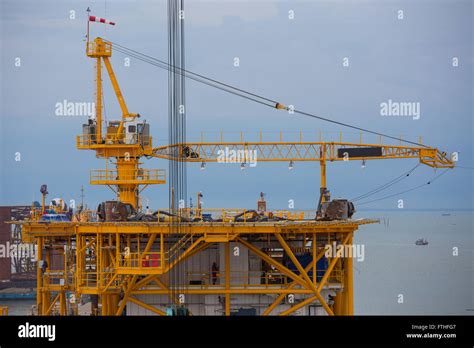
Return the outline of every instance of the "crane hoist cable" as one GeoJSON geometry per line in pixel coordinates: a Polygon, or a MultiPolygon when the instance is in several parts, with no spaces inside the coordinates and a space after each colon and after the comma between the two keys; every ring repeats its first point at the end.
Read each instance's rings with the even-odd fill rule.
{"type": "Polygon", "coordinates": [[[384,184],[376,188],[371,190],[364,194],[358,196],[351,199],[354,202],[369,197],[394,185],[399,182],[408,177],[420,166],[420,162],[418,164],[408,171],[404,173],[384,184]]]}
{"type": "MultiPolygon", "coordinates": [[[[229,89],[221,88],[217,87],[214,83],[191,75],[185,76],[190,79],[207,85],[211,87],[217,88],[229,93],[236,95],[240,97],[245,98],[258,103],[271,107],[273,107],[273,104],[267,101],[258,100],[244,94],[240,92],[229,89]]],[[[166,64],[166,65],[161,64],[148,59],[146,59],[135,54],[119,48],[114,49],[119,52],[137,59],[150,64],[161,68],[169,71],[173,68],[166,64]]],[[[174,69],[177,74],[183,75],[183,73],[179,72],[178,69],[174,69]]]]}
{"type": "Polygon", "coordinates": [[[335,124],[372,134],[410,144],[418,146],[429,147],[425,145],[417,142],[401,139],[401,138],[375,131],[338,121],[300,110],[291,108],[277,101],[239,88],[219,81],[200,74],[195,73],[185,69],[181,69],[171,65],[166,62],[159,59],[128,48],[124,46],[108,40],[104,40],[113,45],[118,52],[131,56],[142,61],[169,71],[172,69],[174,73],[184,75],[185,77],[221,90],[276,109],[290,111],[305,116],[318,119],[327,122],[335,124]]]}
{"type": "Polygon", "coordinates": [[[316,115],[298,110],[295,109],[294,112],[299,114],[329,122],[340,125],[350,128],[358,130],[363,132],[381,136],[382,137],[388,138],[402,142],[403,142],[418,146],[427,147],[426,145],[419,143],[407,140],[404,140],[398,137],[393,136],[378,132],[374,131],[364,128],[337,121],[326,118],[316,115]]]}
{"type": "Polygon", "coordinates": [[[449,171],[449,167],[448,169],[446,169],[441,173],[435,176],[430,180],[427,182],[409,189],[386,196],[372,200],[364,202],[359,203],[357,204],[358,206],[367,204],[383,200],[406,193],[416,190],[425,186],[429,185],[438,179],[449,171]]]}
{"type": "MultiPolygon", "coordinates": [[[[174,67],[176,73],[182,74],[189,78],[192,76],[196,79],[197,78],[213,83],[221,87],[215,87],[218,88],[227,88],[236,91],[240,92],[249,96],[252,96],[261,100],[271,103],[267,105],[271,105],[274,106],[279,103],[275,100],[267,98],[245,90],[239,88],[208,77],[185,69],[181,69],[174,67]]],[[[137,55],[161,64],[164,69],[171,69],[173,65],[171,65],[165,61],[159,59],[145,54],[110,41],[106,41],[114,45],[115,49],[119,48],[128,52],[131,52],[137,55]]]]}

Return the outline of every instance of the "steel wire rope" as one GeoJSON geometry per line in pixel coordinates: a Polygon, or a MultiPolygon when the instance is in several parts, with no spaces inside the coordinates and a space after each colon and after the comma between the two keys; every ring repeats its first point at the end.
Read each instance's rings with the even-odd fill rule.
{"type": "MultiPolygon", "coordinates": [[[[244,98],[273,108],[275,106],[272,104],[267,103],[269,102],[264,102],[260,100],[257,100],[248,96],[242,94],[238,92],[217,87],[211,83],[192,76],[184,76],[197,82],[210,86],[235,95],[244,98]]],[[[116,48],[115,50],[119,52],[137,59],[155,66],[170,71],[174,70],[171,67],[162,65],[141,57],[129,52],[116,48]]],[[[182,75],[182,73],[178,71],[174,71],[174,73],[182,75]]]]}
{"type": "Polygon", "coordinates": [[[413,171],[417,169],[420,165],[420,163],[419,163],[411,169],[395,178],[384,184],[369,191],[364,194],[357,196],[351,199],[350,200],[354,202],[368,197],[373,195],[390,187],[404,179],[405,179],[410,176],[413,171]]]}
{"type": "MultiPolygon", "coordinates": [[[[273,105],[278,103],[277,101],[242,89],[208,77],[185,69],[178,69],[180,74],[187,74],[198,77],[200,78],[214,83],[244,93],[258,98],[264,100],[271,102],[273,105]]],[[[147,58],[147,59],[155,61],[170,68],[172,65],[162,60],[126,47],[114,42],[105,40],[115,46],[127,51],[147,58]]]]}
{"type": "Polygon", "coordinates": [[[395,196],[406,193],[411,192],[425,186],[429,185],[438,179],[449,171],[449,168],[444,171],[433,178],[427,182],[409,189],[386,196],[376,199],[369,201],[358,203],[358,206],[367,204],[394,197],[395,196]]]}
{"type": "MultiPolygon", "coordinates": [[[[275,108],[279,103],[275,100],[265,97],[219,81],[214,79],[209,78],[203,75],[192,72],[188,70],[178,68],[178,70],[173,72],[186,76],[186,77],[224,91],[270,107],[275,108]]],[[[300,110],[294,108],[293,112],[301,115],[318,119],[324,121],[372,134],[377,135],[402,142],[418,146],[427,147],[426,145],[412,141],[403,139],[383,133],[371,130],[361,127],[338,121],[300,110]]],[[[114,45],[119,52],[132,55],[136,58],[148,63],[167,70],[171,69],[171,65],[159,59],[128,48],[119,44],[109,41],[108,42],[114,45]]],[[[290,111],[288,107],[285,107],[286,110],[290,111]]]]}

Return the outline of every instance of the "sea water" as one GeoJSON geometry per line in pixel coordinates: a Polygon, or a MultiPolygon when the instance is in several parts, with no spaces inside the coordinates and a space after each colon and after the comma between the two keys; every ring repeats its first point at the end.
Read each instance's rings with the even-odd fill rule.
{"type": "Polygon", "coordinates": [[[354,261],[354,314],[437,315],[474,315],[473,280],[474,269],[473,238],[473,211],[398,211],[362,211],[357,213],[355,217],[381,218],[380,224],[360,226],[353,242],[365,244],[365,256],[362,262],[354,261]],[[428,239],[429,244],[424,246],[415,246],[415,241],[422,238],[428,239]]]}

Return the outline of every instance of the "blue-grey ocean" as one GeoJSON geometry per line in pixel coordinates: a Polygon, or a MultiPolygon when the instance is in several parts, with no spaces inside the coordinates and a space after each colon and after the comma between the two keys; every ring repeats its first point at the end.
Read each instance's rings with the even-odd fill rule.
{"type": "Polygon", "coordinates": [[[361,262],[354,261],[354,298],[355,314],[382,315],[391,314],[400,315],[404,314],[411,315],[421,314],[428,315],[474,315],[474,274],[473,211],[406,211],[402,210],[396,211],[361,211],[356,214],[356,218],[364,217],[381,218],[380,224],[361,226],[356,233],[355,243],[362,243],[365,247],[365,259],[361,262]],[[427,239],[429,244],[422,246],[415,245],[415,241],[422,238],[427,239]],[[403,302],[399,301],[403,295],[403,302]]]}

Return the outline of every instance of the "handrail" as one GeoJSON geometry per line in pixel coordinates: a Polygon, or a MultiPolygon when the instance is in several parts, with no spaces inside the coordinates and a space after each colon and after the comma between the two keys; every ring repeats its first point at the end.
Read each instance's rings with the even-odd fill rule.
{"type": "Polygon", "coordinates": [[[151,169],[139,168],[141,169],[125,170],[119,172],[115,169],[106,169],[92,170],[90,173],[90,181],[107,181],[130,180],[146,181],[153,180],[165,180],[166,178],[165,170],[159,169],[151,169]]]}
{"type": "Polygon", "coordinates": [[[98,141],[96,134],[84,134],[76,136],[76,147],[80,148],[92,146],[103,145],[109,145],[113,144],[120,145],[131,145],[152,146],[152,136],[147,135],[135,134],[128,136],[124,134],[120,135],[109,133],[103,138],[98,141]]]}
{"type": "Polygon", "coordinates": [[[162,268],[161,255],[162,255],[161,251],[157,251],[145,252],[139,251],[141,252],[131,252],[120,257],[119,268],[140,268],[138,269],[144,268],[148,269],[153,268],[162,268]]]}
{"type": "MultiPolygon", "coordinates": [[[[255,285],[263,285],[267,286],[272,285],[288,285],[294,281],[286,275],[277,271],[273,272],[262,270],[258,270],[254,271],[230,271],[230,283],[235,286],[241,286],[245,287],[255,285]]],[[[201,287],[216,286],[222,286],[226,277],[225,278],[226,271],[203,271],[199,272],[187,272],[187,279],[191,280],[201,280],[201,287]]],[[[333,269],[330,274],[326,285],[342,283],[343,279],[344,270],[340,269],[333,269]]],[[[320,281],[327,270],[316,270],[316,277],[317,281],[320,281]]],[[[309,277],[312,277],[312,270],[308,270],[309,277]]]]}
{"type": "Polygon", "coordinates": [[[112,44],[107,42],[102,41],[100,45],[98,45],[94,42],[87,42],[86,45],[86,54],[89,56],[93,56],[97,54],[111,56],[112,52],[112,44]],[[97,49],[100,48],[104,48],[100,50],[97,49]]]}

